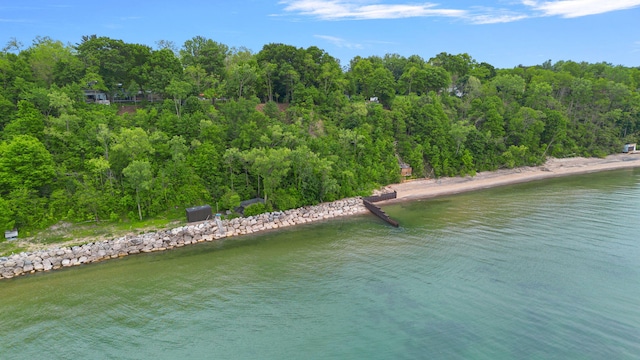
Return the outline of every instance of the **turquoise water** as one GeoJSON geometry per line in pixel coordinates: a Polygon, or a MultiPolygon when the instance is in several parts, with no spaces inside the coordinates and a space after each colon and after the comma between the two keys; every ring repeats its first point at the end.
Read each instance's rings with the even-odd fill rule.
{"type": "Polygon", "coordinates": [[[452,359],[640,359],[640,170],[625,170],[531,183],[430,200],[382,206],[402,227],[392,228],[370,215],[353,217],[217,242],[201,244],[163,253],[146,254],[61,271],[0,281],[0,358],[166,359],[187,358],[255,359],[452,359]]]}

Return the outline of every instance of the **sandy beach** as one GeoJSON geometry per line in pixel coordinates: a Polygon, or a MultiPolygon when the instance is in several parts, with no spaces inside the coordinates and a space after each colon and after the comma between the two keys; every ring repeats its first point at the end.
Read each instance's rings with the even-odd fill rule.
{"type": "Polygon", "coordinates": [[[559,159],[551,158],[542,166],[534,167],[526,167],[511,169],[505,169],[488,172],[480,172],[473,176],[432,179],[417,179],[387,186],[384,190],[397,191],[397,199],[385,201],[388,203],[443,196],[506,185],[521,183],[557,177],[629,168],[640,167],[640,153],[634,154],[617,154],[608,156],[604,158],[584,158],[580,157],[559,159]]]}

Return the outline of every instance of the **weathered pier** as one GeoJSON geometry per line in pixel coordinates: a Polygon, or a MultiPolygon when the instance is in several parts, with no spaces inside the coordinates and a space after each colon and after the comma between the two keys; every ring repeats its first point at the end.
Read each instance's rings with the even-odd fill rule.
{"type": "Polygon", "coordinates": [[[376,202],[393,199],[397,198],[397,193],[395,190],[394,192],[373,196],[363,198],[363,203],[366,208],[371,212],[394,227],[399,227],[399,223],[388,216],[381,208],[373,203],[376,202]]]}

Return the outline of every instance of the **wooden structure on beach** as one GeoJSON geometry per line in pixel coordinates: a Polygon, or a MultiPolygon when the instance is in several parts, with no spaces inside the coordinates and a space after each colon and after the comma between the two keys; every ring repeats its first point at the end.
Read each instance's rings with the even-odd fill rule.
{"type": "Polygon", "coordinates": [[[388,216],[381,208],[373,203],[376,202],[393,199],[397,198],[397,192],[395,191],[391,193],[387,193],[375,196],[366,197],[362,199],[365,207],[371,212],[394,227],[399,227],[399,223],[388,216]]]}
{"type": "Polygon", "coordinates": [[[406,177],[411,177],[412,175],[412,167],[405,163],[402,163],[400,164],[401,176],[406,177]]]}

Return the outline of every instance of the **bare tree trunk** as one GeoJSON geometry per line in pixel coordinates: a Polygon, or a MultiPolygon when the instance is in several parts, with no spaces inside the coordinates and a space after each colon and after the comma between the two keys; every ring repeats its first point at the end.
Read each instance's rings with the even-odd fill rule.
{"type": "Polygon", "coordinates": [[[139,191],[137,187],[136,190],[136,196],[138,211],[140,221],[142,221],[141,208],[139,196],[139,191]]]}

